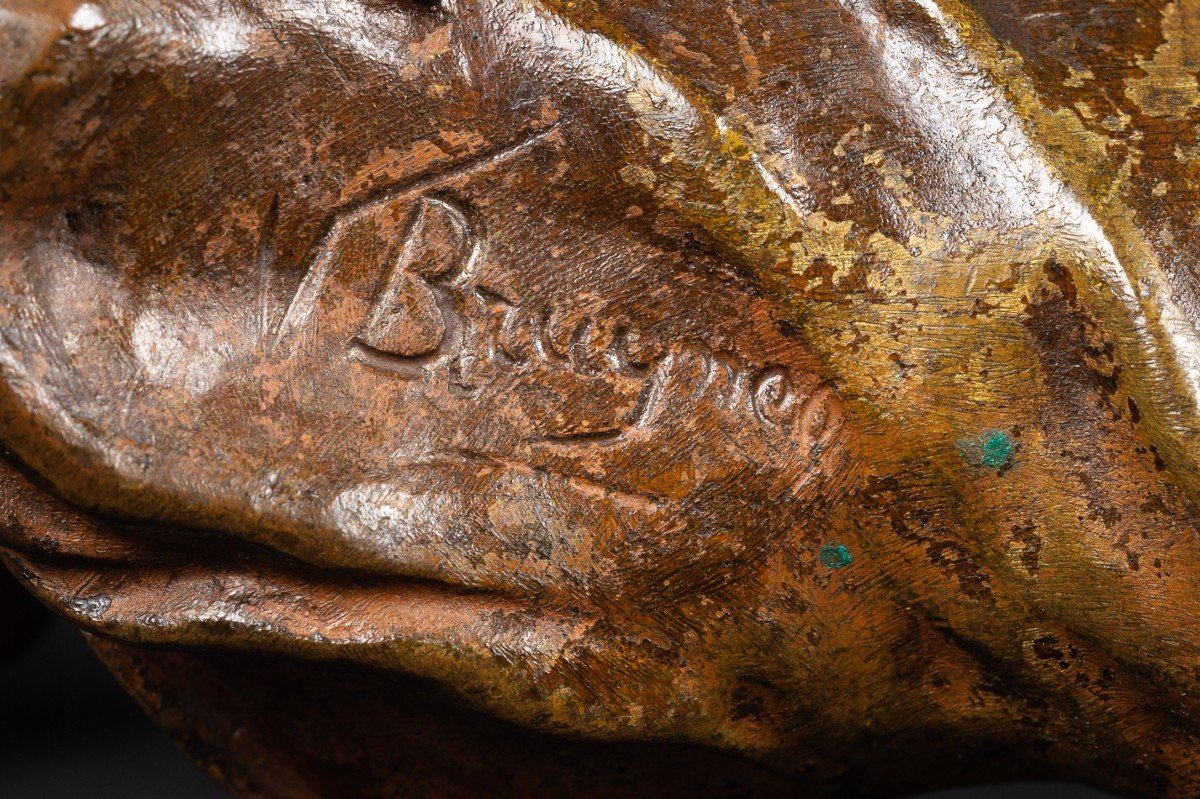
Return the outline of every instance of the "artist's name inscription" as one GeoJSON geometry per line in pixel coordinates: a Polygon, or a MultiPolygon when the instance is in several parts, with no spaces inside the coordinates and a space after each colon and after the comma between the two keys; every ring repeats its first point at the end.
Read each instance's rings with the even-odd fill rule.
{"type": "Polygon", "coordinates": [[[596,445],[611,443],[648,424],[669,405],[678,381],[683,380],[693,399],[701,396],[721,411],[743,414],[766,431],[798,436],[814,444],[835,434],[840,421],[833,391],[812,381],[802,385],[786,366],[749,364],[727,352],[717,352],[698,342],[649,342],[629,321],[607,321],[531,304],[482,284],[478,277],[481,248],[478,231],[467,211],[446,200],[425,198],[412,221],[400,257],[383,284],[365,323],[351,345],[351,355],[363,364],[407,380],[445,379],[452,392],[468,397],[476,395],[501,373],[566,372],[582,380],[631,381],[638,400],[611,425],[601,425],[573,435],[549,437],[560,441],[596,445]]]}

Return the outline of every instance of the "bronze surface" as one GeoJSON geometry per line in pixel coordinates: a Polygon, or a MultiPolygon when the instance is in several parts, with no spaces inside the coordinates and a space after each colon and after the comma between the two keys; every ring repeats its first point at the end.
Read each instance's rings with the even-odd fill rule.
{"type": "Polygon", "coordinates": [[[1003,776],[1065,776],[1140,797],[1199,793],[1200,563],[1200,235],[1200,0],[780,0],[427,0],[0,0],[0,430],[3,557],[28,588],[94,635],[103,658],[166,729],[239,796],[659,795],[671,784],[697,795],[880,794],[1003,776]]]}

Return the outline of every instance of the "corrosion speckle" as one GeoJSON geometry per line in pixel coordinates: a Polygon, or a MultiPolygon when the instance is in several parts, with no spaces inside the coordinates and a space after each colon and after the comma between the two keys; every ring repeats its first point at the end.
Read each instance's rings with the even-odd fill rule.
{"type": "Polygon", "coordinates": [[[1000,471],[1011,464],[1016,445],[1004,430],[988,430],[975,437],[958,441],[959,449],[964,460],[971,465],[1000,471]]]}
{"type": "Polygon", "coordinates": [[[838,544],[825,544],[818,550],[818,558],[825,567],[832,569],[840,569],[849,565],[853,562],[853,558],[849,550],[846,546],[838,544]]]}

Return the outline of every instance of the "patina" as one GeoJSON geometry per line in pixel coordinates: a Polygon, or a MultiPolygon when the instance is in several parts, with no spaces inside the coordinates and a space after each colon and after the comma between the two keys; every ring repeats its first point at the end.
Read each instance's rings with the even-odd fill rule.
{"type": "Polygon", "coordinates": [[[94,636],[94,647],[163,727],[239,797],[663,796],[881,795],[1001,777],[1065,776],[1138,797],[1200,793],[1200,542],[1195,499],[1200,493],[1200,0],[633,0],[0,0],[0,549],[25,586],[94,636]]]}

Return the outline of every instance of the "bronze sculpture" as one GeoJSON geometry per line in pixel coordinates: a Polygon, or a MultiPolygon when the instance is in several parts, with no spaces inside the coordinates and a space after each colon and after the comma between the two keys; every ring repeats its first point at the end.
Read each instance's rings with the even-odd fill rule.
{"type": "Polygon", "coordinates": [[[1200,672],[1194,496],[1200,489],[1200,305],[1195,273],[1199,96],[1195,1],[975,0],[662,1],[554,0],[3,1],[0,5],[0,393],[5,559],[30,589],[95,635],[97,650],[152,714],[239,796],[661,794],[667,784],[710,796],[899,791],[1014,773],[1068,776],[1136,796],[1187,796],[1198,791],[1193,685],[1200,672]]]}

